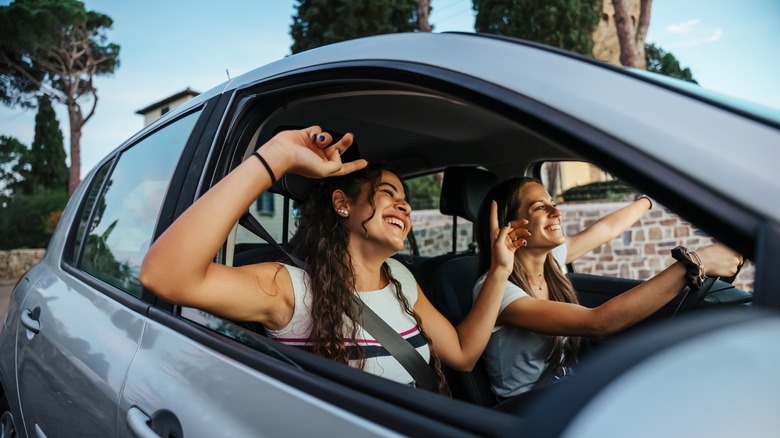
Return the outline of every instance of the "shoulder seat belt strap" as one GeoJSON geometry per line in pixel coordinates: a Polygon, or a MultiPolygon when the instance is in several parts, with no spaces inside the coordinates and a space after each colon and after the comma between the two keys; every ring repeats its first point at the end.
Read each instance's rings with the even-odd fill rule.
{"type": "MultiPolygon", "coordinates": [[[[414,347],[410,344],[372,310],[358,297],[353,294],[353,305],[360,319],[358,323],[394,357],[409,373],[414,378],[416,386],[435,392],[437,387],[435,375],[429,365],[414,347]]],[[[273,246],[288,257],[300,268],[305,270],[305,263],[291,254],[276,241],[252,215],[247,212],[239,219],[240,224],[273,246]]]]}

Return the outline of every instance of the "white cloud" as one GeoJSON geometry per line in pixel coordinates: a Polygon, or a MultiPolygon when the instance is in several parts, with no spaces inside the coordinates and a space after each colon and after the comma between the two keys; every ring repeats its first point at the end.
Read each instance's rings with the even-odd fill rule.
{"type": "Polygon", "coordinates": [[[709,42],[713,42],[717,41],[722,38],[723,32],[722,28],[716,28],[713,33],[707,40],[709,42]]]}
{"type": "Polygon", "coordinates": [[[693,19],[686,22],[677,24],[671,24],[666,26],[667,32],[674,34],[685,34],[689,33],[692,29],[700,23],[700,19],[693,19]]]}
{"type": "Polygon", "coordinates": [[[716,42],[722,38],[723,34],[723,28],[715,28],[710,35],[706,36],[699,36],[694,38],[690,38],[679,42],[675,45],[689,48],[716,42]]]}

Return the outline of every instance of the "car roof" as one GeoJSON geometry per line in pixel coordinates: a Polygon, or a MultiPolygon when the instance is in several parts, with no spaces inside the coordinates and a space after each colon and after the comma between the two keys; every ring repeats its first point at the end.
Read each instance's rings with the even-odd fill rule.
{"type": "Polygon", "coordinates": [[[513,95],[523,96],[580,121],[636,149],[638,153],[677,169],[721,193],[734,202],[745,205],[775,220],[780,220],[780,203],[765,202],[769,196],[780,192],[780,181],[773,176],[780,157],[780,123],[766,116],[672,86],[631,71],[558,50],[517,40],[460,33],[408,33],[377,36],[337,43],[290,56],[237,77],[188,102],[182,110],[220,93],[226,93],[266,81],[315,69],[332,68],[351,63],[377,64],[396,63],[434,67],[439,70],[456,72],[503,88],[513,95]]]}

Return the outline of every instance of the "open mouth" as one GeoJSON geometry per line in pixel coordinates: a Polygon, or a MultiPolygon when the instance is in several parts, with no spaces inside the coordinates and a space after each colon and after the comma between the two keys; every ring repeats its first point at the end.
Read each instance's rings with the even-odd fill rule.
{"type": "Polygon", "coordinates": [[[390,217],[385,219],[385,222],[395,226],[399,227],[401,231],[405,231],[406,226],[404,222],[401,220],[397,218],[390,217]]]}
{"type": "Polygon", "coordinates": [[[558,224],[554,224],[556,225],[551,225],[547,227],[545,227],[545,230],[552,231],[556,231],[561,229],[560,225],[558,224]]]}

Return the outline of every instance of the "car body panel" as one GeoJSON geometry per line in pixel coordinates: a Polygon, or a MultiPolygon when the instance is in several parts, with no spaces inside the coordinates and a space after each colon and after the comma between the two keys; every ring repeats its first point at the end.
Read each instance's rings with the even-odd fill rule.
{"type": "Polygon", "coordinates": [[[368,421],[353,413],[345,411],[301,391],[284,384],[241,363],[219,354],[155,321],[150,321],[145,328],[140,348],[130,370],[119,407],[120,419],[119,436],[132,436],[122,421],[131,407],[136,407],[154,419],[159,412],[170,411],[183,427],[183,436],[270,436],[319,436],[325,431],[342,430],[360,436],[399,436],[398,434],[368,421]]]}
{"type": "Polygon", "coordinates": [[[777,377],[776,365],[780,360],[780,346],[777,342],[780,331],[780,318],[774,317],[746,323],[728,330],[717,330],[703,334],[653,355],[606,386],[570,424],[562,436],[569,437],[647,437],[670,436],[732,437],[739,436],[762,437],[775,436],[780,428],[780,418],[776,412],[780,402],[780,381],[777,377]],[[636,394],[644,394],[640,399],[636,394]]]}
{"type": "Polygon", "coordinates": [[[116,427],[116,405],[125,375],[140,340],[142,317],[99,292],[95,292],[71,279],[62,279],[52,275],[52,270],[44,273],[27,291],[21,312],[39,312],[40,332],[35,334],[18,322],[16,352],[17,379],[23,416],[28,427],[37,426],[49,437],[97,434],[113,435],[116,427]],[[62,429],[63,424],[72,424],[70,429],[62,429]],[[72,418],[81,418],[85,421],[73,422],[72,418]]]}

